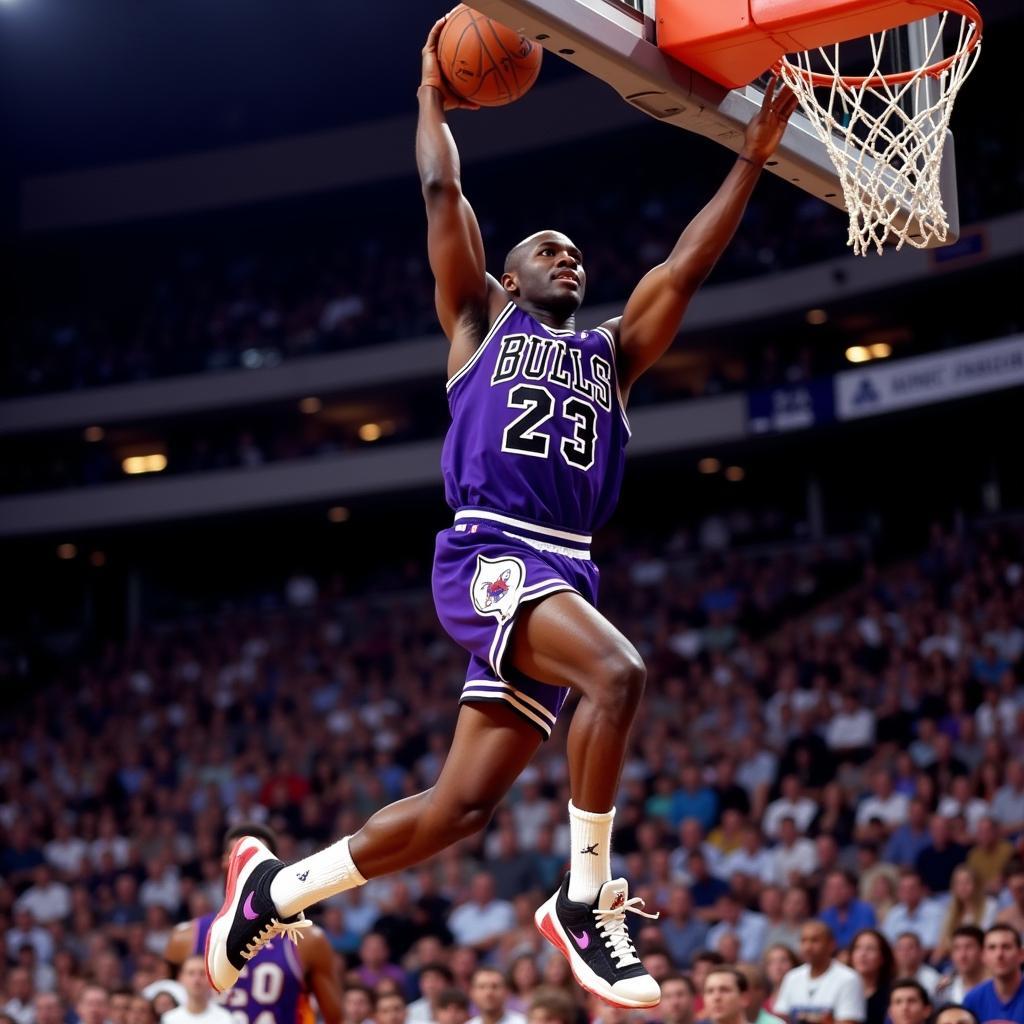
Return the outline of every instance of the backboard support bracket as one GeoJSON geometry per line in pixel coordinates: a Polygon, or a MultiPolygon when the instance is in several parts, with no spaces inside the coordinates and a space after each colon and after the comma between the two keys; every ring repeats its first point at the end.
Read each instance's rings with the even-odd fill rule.
{"type": "MultiPolygon", "coordinates": [[[[540,42],[545,49],[608,83],[627,102],[649,116],[705,137],[738,153],[742,145],[745,127],[760,108],[763,93],[753,85],[731,91],[666,56],[656,47],[652,0],[641,0],[643,12],[615,0],[471,0],[474,8],[540,42]]],[[[798,110],[793,114],[783,140],[767,170],[837,208],[846,210],[836,172],[808,119],[798,110]]],[[[951,136],[948,132],[942,161],[943,195],[954,197],[948,206],[949,230],[946,244],[957,239],[960,230],[955,201],[955,159],[951,136]]]]}

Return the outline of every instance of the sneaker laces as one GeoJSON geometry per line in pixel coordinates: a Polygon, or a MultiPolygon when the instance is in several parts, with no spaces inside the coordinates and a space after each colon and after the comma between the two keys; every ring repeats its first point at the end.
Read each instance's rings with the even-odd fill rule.
{"type": "Polygon", "coordinates": [[[640,963],[633,943],[629,935],[625,917],[626,911],[654,920],[659,919],[660,913],[647,913],[641,908],[645,906],[645,901],[640,897],[632,897],[615,909],[594,909],[593,913],[597,919],[599,932],[606,940],[605,944],[611,951],[611,955],[617,962],[617,968],[621,969],[634,963],[640,963]]]}
{"type": "Polygon", "coordinates": [[[241,952],[242,959],[250,960],[273,939],[282,935],[297,944],[304,936],[304,930],[312,927],[312,921],[303,917],[284,921],[272,919],[255,935],[241,952]]]}

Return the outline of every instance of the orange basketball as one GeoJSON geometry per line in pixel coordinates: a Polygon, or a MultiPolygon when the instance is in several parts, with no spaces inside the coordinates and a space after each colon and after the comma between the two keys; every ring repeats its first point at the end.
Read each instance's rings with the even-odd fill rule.
{"type": "Polygon", "coordinates": [[[438,55],[442,72],[448,84],[461,98],[483,106],[491,107],[505,105],[518,99],[533,85],[539,72],[543,51],[539,44],[467,7],[461,3],[447,19],[438,42],[438,55]]]}

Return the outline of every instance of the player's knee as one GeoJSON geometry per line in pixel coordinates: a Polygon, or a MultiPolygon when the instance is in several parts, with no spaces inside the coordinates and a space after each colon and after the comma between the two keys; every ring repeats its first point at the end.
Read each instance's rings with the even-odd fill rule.
{"type": "Polygon", "coordinates": [[[448,828],[460,838],[466,838],[484,829],[491,819],[496,809],[498,801],[483,797],[474,796],[453,802],[449,809],[449,817],[448,828]]]}
{"type": "Polygon", "coordinates": [[[646,682],[646,668],[638,653],[630,646],[626,646],[604,659],[601,670],[601,679],[595,695],[596,701],[605,708],[615,714],[633,714],[642,698],[646,682]]]}

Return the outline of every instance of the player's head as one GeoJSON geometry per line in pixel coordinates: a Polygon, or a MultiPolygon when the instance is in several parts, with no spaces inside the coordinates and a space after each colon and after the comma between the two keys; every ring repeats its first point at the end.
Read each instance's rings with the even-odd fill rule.
{"type": "Polygon", "coordinates": [[[244,836],[251,836],[259,840],[269,849],[272,854],[277,855],[278,840],[275,832],[267,826],[253,822],[244,822],[231,827],[225,834],[222,846],[222,866],[226,871],[230,853],[236,841],[244,836]]]}
{"type": "Polygon", "coordinates": [[[512,248],[507,255],[501,282],[509,296],[522,299],[557,316],[567,318],[577,311],[582,302],[585,291],[586,279],[581,252],[567,236],[557,231],[545,230],[531,235],[512,248]]]}

